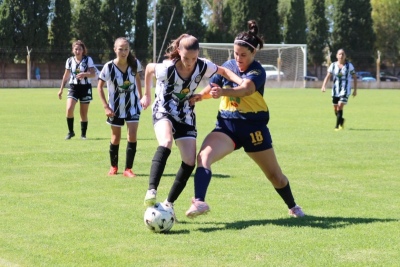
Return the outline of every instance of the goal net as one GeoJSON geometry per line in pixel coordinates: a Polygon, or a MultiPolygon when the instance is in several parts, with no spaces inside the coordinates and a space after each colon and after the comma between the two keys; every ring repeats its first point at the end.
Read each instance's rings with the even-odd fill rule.
{"type": "MultiPolygon", "coordinates": [[[[257,51],[255,59],[263,65],[272,65],[281,75],[273,79],[267,79],[266,87],[301,88],[305,87],[304,76],[306,76],[307,54],[306,56],[307,48],[306,44],[264,44],[263,49],[257,51]]],[[[210,60],[218,65],[222,65],[226,61],[234,58],[233,51],[233,44],[227,43],[200,43],[200,56],[210,60]]]]}

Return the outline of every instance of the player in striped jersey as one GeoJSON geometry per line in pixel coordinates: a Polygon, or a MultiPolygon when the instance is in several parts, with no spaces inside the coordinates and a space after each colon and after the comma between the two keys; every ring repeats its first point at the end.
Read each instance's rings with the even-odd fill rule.
{"type": "Polygon", "coordinates": [[[234,42],[234,60],[227,61],[223,66],[230,69],[243,78],[243,83],[239,84],[229,81],[218,75],[214,76],[211,80],[211,85],[207,86],[199,95],[193,97],[192,101],[198,101],[204,98],[221,98],[215,129],[205,138],[197,157],[197,167],[194,179],[195,196],[192,200],[192,205],[186,213],[187,217],[192,218],[207,213],[210,209],[205,200],[206,193],[212,176],[211,165],[234,151],[243,147],[248,156],[259,166],[286,204],[289,210],[289,215],[295,217],[305,216],[302,210],[295,202],[287,177],[283,174],[276,158],[272,144],[272,139],[267,124],[269,120],[269,109],[263,97],[266,75],[260,63],[254,59],[258,48],[263,48],[263,40],[257,35],[258,27],[255,21],[251,19],[248,23],[249,31],[238,34],[234,42]]]}
{"type": "Polygon", "coordinates": [[[110,158],[111,167],[108,175],[116,175],[118,172],[118,162],[119,148],[121,137],[121,129],[126,121],[127,127],[127,137],[126,160],[123,176],[132,177],[136,176],[132,170],[134,159],[136,154],[138,125],[142,107],[141,101],[142,91],[140,76],[139,74],[142,70],[141,64],[130,51],[129,41],[125,38],[121,37],[115,40],[114,45],[114,50],[116,58],[106,63],[101,71],[99,75],[98,87],[97,87],[101,101],[107,117],[107,123],[111,125],[110,158]],[[108,97],[108,103],[106,99],[103,88],[107,83],[108,97]]]}
{"type": "Polygon", "coordinates": [[[354,67],[351,63],[346,60],[346,54],[344,49],[339,49],[336,55],[337,61],[332,63],[329,67],[325,78],[322,85],[321,91],[323,92],[327,91],[325,87],[331,76],[333,76],[332,94],[332,98],[333,108],[335,113],[336,121],[335,131],[343,130],[345,120],[343,117],[343,110],[348,101],[348,98],[351,94],[351,78],[353,78],[354,88],[352,96],[355,97],[357,94],[357,78],[354,67]]]}
{"type": "Polygon", "coordinates": [[[166,55],[169,59],[160,64],[151,63],[147,65],[145,73],[145,85],[146,91],[145,95],[148,99],[147,103],[150,103],[150,96],[151,78],[154,74],[157,81],[156,85],[155,100],[152,106],[153,112],[153,122],[157,140],[159,145],[153,157],[150,173],[148,190],[144,201],[146,206],[154,205],[156,201],[156,192],[165,168],[166,163],[171,151],[173,139],[180,151],[182,162],[165,203],[171,207],[183,190],[195,166],[196,152],[196,139],[197,135],[196,122],[196,115],[194,111],[194,106],[189,104],[189,100],[203,78],[208,78],[216,74],[222,75],[228,79],[238,83],[243,80],[228,69],[216,65],[207,59],[199,58],[199,42],[195,37],[187,34],[183,34],[171,43],[167,51],[166,55]]]}
{"type": "Polygon", "coordinates": [[[61,85],[58,94],[59,99],[62,100],[63,89],[67,81],[69,82],[69,87],[67,99],[66,111],[67,123],[69,131],[65,139],[68,140],[75,136],[74,129],[74,112],[75,106],[78,100],[80,101],[81,132],[81,138],[86,140],[86,134],[88,123],[88,114],[89,104],[92,100],[92,87],[90,79],[91,78],[95,77],[94,63],[91,57],[87,56],[87,50],[85,45],[80,39],[72,43],[72,51],[74,56],[67,59],[61,85]]]}

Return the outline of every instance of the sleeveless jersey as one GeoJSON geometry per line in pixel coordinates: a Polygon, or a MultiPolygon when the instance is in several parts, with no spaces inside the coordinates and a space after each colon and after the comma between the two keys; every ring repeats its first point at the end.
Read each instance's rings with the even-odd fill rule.
{"type": "MultiPolygon", "coordinates": [[[[237,119],[259,121],[268,121],[269,118],[268,107],[263,97],[266,78],[265,70],[264,70],[259,62],[253,61],[245,72],[240,72],[240,71],[234,59],[224,62],[222,66],[229,69],[244,79],[250,79],[255,84],[256,90],[254,93],[248,96],[240,97],[223,96],[220,103],[218,115],[218,118],[229,119],[237,119]]],[[[209,81],[217,84],[222,88],[231,88],[239,86],[220,75],[216,75],[209,81]]]]}
{"type": "Polygon", "coordinates": [[[105,81],[107,85],[108,95],[108,104],[110,108],[114,111],[116,117],[121,118],[128,118],[134,115],[139,115],[142,109],[140,102],[139,92],[136,83],[136,75],[140,75],[138,73],[142,71],[142,67],[139,61],[137,59],[137,73],[133,73],[129,65],[126,71],[127,72],[123,72],[113,63],[113,59],[104,65],[99,75],[99,79],[105,81]]]}
{"type": "Polygon", "coordinates": [[[198,58],[192,75],[187,79],[181,78],[176,69],[175,65],[177,61],[166,60],[162,63],[156,64],[155,71],[155,75],[157,80],[155,100],[153,104],[153,115],[157,119],[161,118],[167,115],[171,116],[178,122],[190,125],[195,126],[195,117],[194,106],[190,106],[189,99],[194,93],[203,77],[209,78],[215,74],[218,68],[215,64],[208,60],[203,58],[198,58]]]}
{"type": "Polygon", "coordinates": [[[351,93],[351,77],[355,72],[354,66],[349,62],[346,62],[342,68],[340,69],[338,65],[338,62],[334,62],[328,67],[328,72],[332,74],[333,77],[332,96],[337,97],[346,96],[348,97],[351,93]]]}
{"type": "Polygon", "coordinates": [[[80,63],[76,62],[74,57],[71,57],[67,59],[65,67],[66,69],[70,70],[70,75],[69,84],[90,84],[91,82],[90,78],[85,77],[84,79],[80,80],[76,78],[76,75],[80,73],[81,72],[87,72],[89,68],[93,67],[94,69],[94,64],[92,58],[88,56],[83,56],[83,57],[80,63]]]}

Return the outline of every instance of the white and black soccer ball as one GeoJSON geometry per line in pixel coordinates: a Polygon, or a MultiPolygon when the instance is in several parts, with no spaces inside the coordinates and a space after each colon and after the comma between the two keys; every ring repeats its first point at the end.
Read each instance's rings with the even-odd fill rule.
{"type": "Polygon", "coordinates": [[[174,212],[173,208],[166,205],[162,203],[156,203],[155,205],[147,208],[144,214],[144,222],[147,228],[152,231],[158,233],[164,233],[169,231],[173,226],[175,222],[174,216],[174,212]]]}

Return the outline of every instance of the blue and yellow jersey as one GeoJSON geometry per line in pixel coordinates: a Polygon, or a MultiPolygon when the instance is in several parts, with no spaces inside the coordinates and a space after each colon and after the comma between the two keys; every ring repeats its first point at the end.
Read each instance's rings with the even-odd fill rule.
{"type": "MultiPolygon", "coordinates": [[[[236,119],[262,121],[263,120],[268,121],[269,116],[268,107],[263,97],[266,78],[265,70],[264,70],[259,62],[254,61],[245,72],[240,72],[234,59],[226,62],[221,66],[229,69],[244,79],[249,79],[255,84],[256,90],[254,93],[248,96],[240,97],[231,97],[227,96],[221,97],[221,101],[219,107],[218,118],[229,119],[236,119]]],[[[232,88],[238,85],[219,75],[214,75],[210,80],[210,82],[218,84],[222,88],[232,88]]]]}

